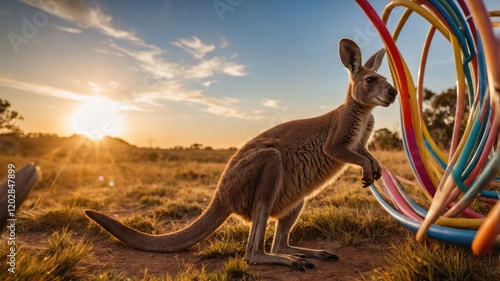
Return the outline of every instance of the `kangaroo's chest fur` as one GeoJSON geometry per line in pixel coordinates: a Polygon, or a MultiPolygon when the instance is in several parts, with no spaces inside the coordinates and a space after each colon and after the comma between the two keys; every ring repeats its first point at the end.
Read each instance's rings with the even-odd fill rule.
{"type": "Polygon", "coordinates": [[[343,144],[354,150],[361,146],[365,146],[370,136],[373,129],[374,123],[374,118],[370,111],[356,109],[354,108],[349,108],[345,113],[343,117],[338,120],[343,123],[339,127],[338,134],[341,134],[345,136],[345,140],[343,144]]]}

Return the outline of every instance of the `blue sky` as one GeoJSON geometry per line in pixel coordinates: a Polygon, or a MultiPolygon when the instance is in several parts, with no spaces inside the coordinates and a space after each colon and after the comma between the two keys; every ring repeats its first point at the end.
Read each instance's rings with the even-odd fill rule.
{"type": "MultiPolygon", "coordinates": [[[[347,72],[338,60],[337,43],[341,38],[348,37],[356,40],[362,49],[365,59],[382,47],[381,41],[366,17],[354,1],[254,1],[246,0],[194,1],[64,1],[64,5],[52,1],[23,0],[19,1],[1,1],[0,6],[0,62],[0,97],[8,100],[26,119],[18,124],[26,131],[56,133],[63,136],[93,130],[120,137],[134,144],[145,146],[153,139],[154,146],[169,147],[176,145],[188,145],[196,142],[215,147],[240,146],[257,134],[279,123],[293,119],[317,116],[335,108],[343,102],[348,82],[347,72]]],[[[441,36],[433,46],[425,86],[437,92],[454,85],[454,67],[451,61],[451,49],[441,36]]],[[[416,16],[411,18],[398,44],[412,72],[416,75],[421,49],[428,24],[416,16]]],[[[392,130],[399,128],[399,104],[394,104],[389,108],[375,109],[376,128],[386,127],[392,130]]],[[[388,1],[370,1],[379,14],[388,1]]],[[[386,61],[380,71],[390,79],[386,61]]],[[[500,8],[494,1],[485,1],[493,8],[500,8]]]]}

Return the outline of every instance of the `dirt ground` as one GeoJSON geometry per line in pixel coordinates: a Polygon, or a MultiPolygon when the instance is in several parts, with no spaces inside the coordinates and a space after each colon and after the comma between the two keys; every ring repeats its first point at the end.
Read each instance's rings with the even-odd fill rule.
{"type": "MultiPolygon", "coordinates": [[[[214,271],[222,268],[227,259],[218,259],[200,260],[195,251],[167,254],[146,252],[127,247],[119,242],[102,241],[98,240],[92,240],[93,248],[92,253],[94,257],[81,265],[84,266],[82,279],[86,279],[96,273],[111,270],[123,271],[128,277],[143,277],[145,272],[151,275],[160,276],[168,274],[172,276],[189,268],[201,269],[203,265],[208,272],[214,271]]],[[[315,264],[316,268],[303,273],[284,266],[274,265],[250,265],[251,270],[258,274],[261,280],[285,280],[289,281],[302,280],[358,280],[362,273],[369,272],[376,268],[383,256],[383,244],[376,246],[360,246],[350,247],[334,241],[318,239],[318,240],[300,242],[297,246],[327,250],[339,256],[339,261],[324,261],[312,259],[307,259],[315,264]]],[[[22,233],[18,238],[26,248],[34,247],[47,239],[46,235],[41,233],[22,233]]]]}

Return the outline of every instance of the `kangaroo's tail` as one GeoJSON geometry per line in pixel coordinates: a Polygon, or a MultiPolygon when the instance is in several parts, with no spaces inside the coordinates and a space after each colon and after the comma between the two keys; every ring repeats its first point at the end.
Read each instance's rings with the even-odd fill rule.
{"type": "Polygon", "coordinates": [[[231,213],[215,196],[214,198],[204,213],[199,216],[195,221],[185,228],[172,233],[161,235],[152,235],[135,230],[104,214],[93,210],[85,210],[86,215],[104,228],[112,235],[124,243],[130,246],[141,250],[153,252],[173,252],[182,251],[203,240],[215,231],[218,227],[224,223],[231,213]]]}

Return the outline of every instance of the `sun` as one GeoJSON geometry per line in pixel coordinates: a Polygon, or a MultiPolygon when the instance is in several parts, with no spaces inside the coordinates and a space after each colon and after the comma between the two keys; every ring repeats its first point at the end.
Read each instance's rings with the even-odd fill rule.
{"type": "Polygon", "coordinates": [[[123,117],[119,107],[113,102],[107,99],[101,98],[96,98],[89,101],[74,112],[70,119],[70,125],[74,133],[82,135],[94,140],[99,140],[106,136],[111,136],[115,137],[122,133],[123,127],[123,117]]]}

